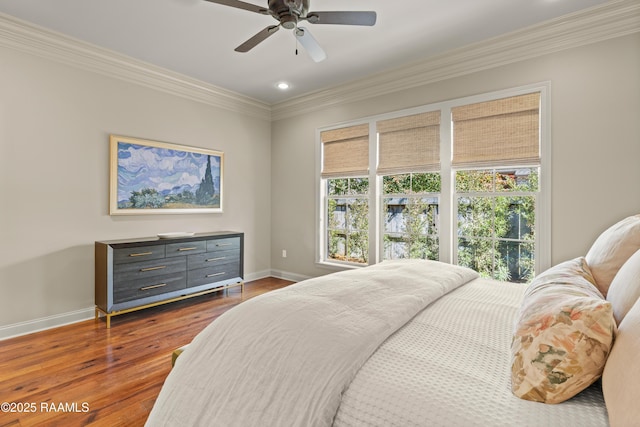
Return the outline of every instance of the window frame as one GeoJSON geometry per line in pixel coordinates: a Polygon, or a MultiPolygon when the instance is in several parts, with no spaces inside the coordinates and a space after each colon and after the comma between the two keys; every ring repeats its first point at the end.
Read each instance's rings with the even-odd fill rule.
{"type": "Polygon", "coordinates": [[[389,119],[437,110],[441,110],[440,141],[440,161],[441,187],[439,211],[439,231],[440,261],[450,263],[457,262],[457,210],[455,190],[454,186],[456,169],[452,166],[452,131],[451,109],[458,106],[488,101],[536,92],[540,92],[540,145],[539,184],[538,197],[535,209],[536,220],[535,229],[535,270],[536,274],[550,267],[551,262],[551,115],[551,85],[549,81],[475,95],[367,117],[316,129],[316,214],[315,223],[317,227],[315,251],[315,259],[318,266],[342,269],[360,267],[365,265],[326,259],[327,237],[327,206],[326,181],[321,177],[322,155],[321,132],[347,126],[369,123],[369,265],[382,261],[384,253],[384,222],[381,217],[382,193],[382,176],[377,175],[378,155],[378,142],[376,122],[389,119]]]}

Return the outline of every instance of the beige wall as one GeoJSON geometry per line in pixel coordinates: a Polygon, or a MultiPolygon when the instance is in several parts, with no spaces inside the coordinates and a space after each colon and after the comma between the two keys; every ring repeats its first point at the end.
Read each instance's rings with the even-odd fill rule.
{"type": "Polygon", "coordinates": [[[315,266],[315,128],[414,106],[545,81],[551,81],[553,167],[552,262],[584,254],[599,232],[623,216],[640,212],[640,198],[637,187],[640,177],[640,33],[423,86],[272,122],[217,108],[8,49],[0,48],[0,336],[88,317],[93,306],[93,241],[149,235],[170,231],[238,230],[246,233],[245,271],[250,279],[274,272],[297,278],[325,274],[331,270],[315,266]],[[225,213],[211,215],[108,216],[108,135],[114,133],[225,151],[225,213]],[[280,257],[285,248],[289,257],[280,257]]]}
{"type": "Polygon", "coordinates": [[[552,123],[552,263],[584,254],[597,235],[610,224],[627,215],[640,213],[640,197],[638,186],[640,177],[640,34],[627,36],[435,83],[416,88],[277,121],[272,124],[272,269],[285,271],[303,276],[313,276],[330,272],[325,268],[319,268],[314,264],[316,231],[315,216],[315,128],[382,113],[461,97],[547,81],[551,81],[552,123]],[[281,249],[287,249],[288,258],[281,258],[281,249]]]}
{"type": "Polygon", "coordinates": [[[245,232],[245,274],[256,277],[270,273],[270,122],[213,107],[8,49],[0,48],[0,339],[3,326],[34,321],[26,329],[47,325],[40,319],[61,316],[49,323],[57,323],[83,316],[93,307],[94,287],[93,244],[95,240],[150,236],[161,232],[235,230],[245,232]],[[117,216],[108,216],[109,175],[109,138],[110,133],[220,150],[225,152],[224,214],[117,216]]]}

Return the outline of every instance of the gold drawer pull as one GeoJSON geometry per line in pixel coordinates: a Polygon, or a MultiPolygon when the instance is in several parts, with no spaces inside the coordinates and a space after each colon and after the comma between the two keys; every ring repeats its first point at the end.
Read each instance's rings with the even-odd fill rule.
{"type": "Polygon", "coordinates": [[[157,270],[166,268],[166,266],[158,266],[154,267],[144,268],[140,269],[141,272],[145,272],[157,270]]]}
{"type": "Polygon", "coordinates": [[[144,287],[140,288],[140,291],[144,291],[154,289],[163,287],[168,285],[165,283],[160,283],[162,284],[158,284],[144,287]]]}
{"type": "Polygon", "coordinates": [[[226,259],[226,255],[225,257],[221,257],[206,259],[206,262],[212,262],[226,259]]]}
{"type": "Polygon", "coordinates": [[[129,254],[129,257],[135,257],[151,255],[154,253],[152,252],[144,252],[140,253],[135,253],[129,254]]]}
{"type": "Polygon", "coordinates": [[[196,247],[187,247],[183,248],[179,248],[178,251],[189,251],[199,249],[196,247]]]}
{"type": "Polygon", "coordinates": [[[215,245],[219,247],[224,246],[231,246],[234,244],[232,243],[218,243],[215,245]]]}
{"type": "Polygon", "coordinates": [[[226,272],[222,272],[218,273],[210,274],[206,275],[207,278],[215,277],[216,276],[220,276],[226,274],[226,272]]]}

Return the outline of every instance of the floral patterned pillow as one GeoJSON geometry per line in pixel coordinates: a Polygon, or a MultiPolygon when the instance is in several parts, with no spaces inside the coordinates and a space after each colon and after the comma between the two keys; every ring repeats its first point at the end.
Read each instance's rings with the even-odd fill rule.
{"type": "Polygon", "coordinates": [[[574,396],[597,380],[601,375],[613,342],[616,325],[611,305],[594,286],[593,277],[583,257],[554,266],[536,278],[527,289],[517,320],[511,348],[512,358],[512,392],[522,399],[548,403],[559,403],[574,396]]]}

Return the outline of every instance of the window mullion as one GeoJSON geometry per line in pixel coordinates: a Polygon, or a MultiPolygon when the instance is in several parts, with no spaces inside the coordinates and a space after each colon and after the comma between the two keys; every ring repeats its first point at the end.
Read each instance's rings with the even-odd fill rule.
{"type": "Polygon", "coordinates": [[[441,176],[441,188],[439,204],[440,215],[439,216],[439,259],[444,262],[453,263],[457,263],[457,251],[453,249],[457,246],[457,237],[455,233],[457,227],[454,227],[454,220],[457,216],[457,202],[454,204],[454,196],[453,173],[451,164],[452,154],[452,136],[451,107],[444,105],[441,110],[440,142],[441,176]]]}
{"type": "Polygon", "coordinates": [[[380,208],[379,204],[381,191],[381,180],[377,178],[378,152],[378,136],[375,121],[369,123],[369,180],[368,205],[369,209],[368,214],[368,238],[369,250],[368,263],[371,265],[381,261],[380,251],[382,235],[381,224],[379,212],[380,208]]]}

